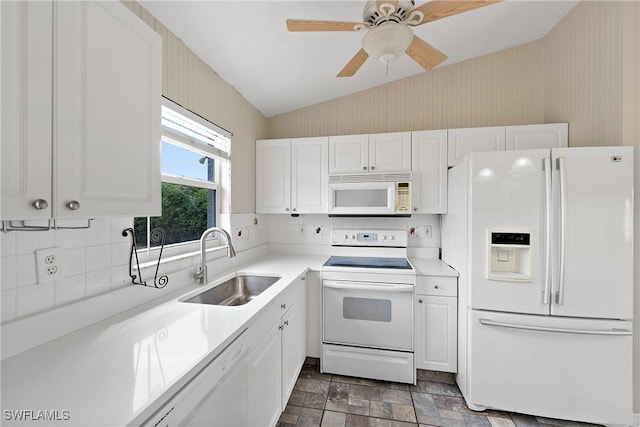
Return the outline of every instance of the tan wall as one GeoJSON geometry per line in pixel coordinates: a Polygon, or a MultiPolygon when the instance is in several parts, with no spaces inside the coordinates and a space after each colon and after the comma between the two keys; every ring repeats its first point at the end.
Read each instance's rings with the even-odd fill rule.
{"type": "Polygon", "coordinates": [[[635,304],[634,379],[634,411],[640,414],[640,2],[604,2],[586,1],[579,4],[542,40],[439,69],[348,96],[267,119],[269,136],[275,138],[463,127],[536,123],[569,122],[569,145],[574,146],[613,145],[631,145],[636,147],[635,258],[634,300],[635,304]]]}
{"type": "MultiPolygon", "coordinates": [[[[231,159],[231,213],[249,213],[255,211],[255,140],[264,138],[267,134],[266,120],[263,115],[198,57],[179,39],[135,1],[123,1],[123,3],[163,37],[162,91],[164,96],[233,133],[231,159]]],[[[223,212],[229,210],[229,203],[223,203],[223,212]]]]}
{"type": "Polygon", "coordinates": [[[448,66],[361,92],[277,116],[268,119],[270,138],[388,132],[410,130],[539,123],[544,120],[543,63],[542,42],[536,41],[525,45],[448,66]]]}

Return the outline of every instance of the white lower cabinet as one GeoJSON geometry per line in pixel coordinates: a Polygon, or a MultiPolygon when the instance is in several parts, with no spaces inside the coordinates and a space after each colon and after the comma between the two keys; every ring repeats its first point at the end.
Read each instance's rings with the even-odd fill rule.
{"type": "Polygon", "coordinates": [[[299,278],[280,296],[276,298],[266,310],[255,319],[249,327],[249,340],[252,351],[248,357],[249,375],[249,426],[275,426],[288,401],[306,357],[305,284],[304,276],[299,278]]]}
{"type": "Polygon", "coordinates": [[[415,331],[416,337],[415,360],[416,368],[421,369],[449,372],[457,372],[457,281],[456,277],[418,276],[415,301],[415,331]]]}

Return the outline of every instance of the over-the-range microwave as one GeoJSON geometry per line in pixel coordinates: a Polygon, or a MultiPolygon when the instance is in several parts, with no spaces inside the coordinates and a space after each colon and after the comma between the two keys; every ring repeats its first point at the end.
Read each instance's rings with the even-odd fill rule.
{"type": "Polygon", "coordinates": [[[372,181],[330,182],[338,177],[330,177],[329,188],[329,216],[411,216],[411,180],[387,181],[372,181]]]}

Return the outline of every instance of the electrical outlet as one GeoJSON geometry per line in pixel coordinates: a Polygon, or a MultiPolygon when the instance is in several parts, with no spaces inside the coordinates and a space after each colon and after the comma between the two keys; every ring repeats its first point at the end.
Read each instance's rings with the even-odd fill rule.
{"type": "Polygon", "coordinates": [[[54,281],[61,276],[61,266],[60,247],[52,247],[54,248],[41,249],[36,251],[36,267],[38,284],[54,281]]]}
{"type": "Polygon", "coordinates": [[[419,238],[430,238],[432,237],[431,230],[431,226],[418,226],[420,227],[416,227],[416,230],[415,235],[419,238]]]}

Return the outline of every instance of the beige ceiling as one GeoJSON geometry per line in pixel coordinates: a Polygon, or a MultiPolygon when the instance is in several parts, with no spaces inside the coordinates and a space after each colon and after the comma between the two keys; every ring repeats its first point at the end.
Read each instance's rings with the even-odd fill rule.
{"type": "MultiPolygon", "coordinates": [[[[300,0],[282,1],[250,1],[246,0],[224,1],[172,1],[142,0],[141,4],[186,44],[215,71],[267,117],[272,116],[414,75],[426,71],[405,54],[388,67],[370,58],[353,77],[337,78],[336,74],[361,47],[363,32],[331,32],[295,33],[286,31],[286,18],[346,21],[361,21],[365,1],[300,0]]],[[[576,5],[577,1],[507,0],[485,7],[413,28],[414,33],[446,54],[448,58],[440,67],[525,43],[542,38],[576,5]]],[[[415,1],[419,6],[424,1],[415,1]]]]}

